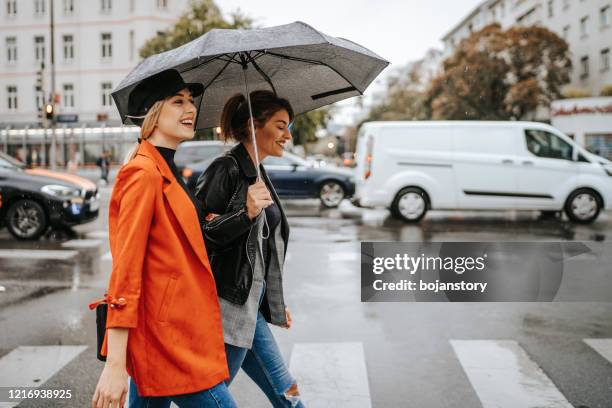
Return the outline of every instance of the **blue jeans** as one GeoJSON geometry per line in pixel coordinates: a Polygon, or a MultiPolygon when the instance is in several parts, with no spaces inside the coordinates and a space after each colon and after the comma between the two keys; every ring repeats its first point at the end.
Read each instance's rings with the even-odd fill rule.
{"type": "MultiPolygon", "coordinates": [[[[227,382],[228,387],[241,367],[265,394],[274,408],[305,408],[298,396],[291,396],[284,394],[296,382],[290,374],[269,326],[261,312],[258,312],[256,327],[252,347],[248,349],[234,346],[226,343],[225,348],[227,361],[230,374],[230,378],[227,382]]],[[[260,306],[264,296],[266,286],[264,281],[264,286],[260,300],[260,306]]]]}
{"type": "Polygon", "coordinates": [[[138,395],[136,385],[132,379],[130,379],[130,385],[129,408],[169,408],[173,401],[179,408],[237,408],[236,404],[228,390],[226,384],[222,382],[211,388],[201,391],[195,393],[164,397],[142,397],[138,395]]]}

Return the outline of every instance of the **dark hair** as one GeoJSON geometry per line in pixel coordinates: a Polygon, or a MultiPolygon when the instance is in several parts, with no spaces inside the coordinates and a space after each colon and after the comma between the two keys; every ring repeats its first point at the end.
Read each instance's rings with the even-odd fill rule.
{"type": "MultiPolygon", "coordinates": [[[[250,133],[248,122],[249,118],[249,110],[246,98],[243,94],[236,94],[227,101],[223,109],[220,126],[222,138],[226,141],[232,139],[238,142],[243,142],[249,139],[250,133]]],[[[286,110],[291,122],[294,117],[294,112],[288,100],[279,97],[271,91],[263,90],[257,90],[250,93],[252,112],[255,126],[262,126],[276,113],[281,110],[286,110]]]]}

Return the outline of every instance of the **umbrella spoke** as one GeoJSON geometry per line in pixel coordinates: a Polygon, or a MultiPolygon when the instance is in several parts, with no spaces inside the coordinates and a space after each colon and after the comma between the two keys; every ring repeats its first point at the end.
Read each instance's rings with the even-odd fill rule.
{"type": "Polygon", "coordinates": [[[256,70],[264,79],[270,86],[275,95],[277,95],[277,91],[268,75],[265,73],[255,61],[256,60],[249,55],[248,54],[248,59],[249,61],[253,66],[256,70]]]}

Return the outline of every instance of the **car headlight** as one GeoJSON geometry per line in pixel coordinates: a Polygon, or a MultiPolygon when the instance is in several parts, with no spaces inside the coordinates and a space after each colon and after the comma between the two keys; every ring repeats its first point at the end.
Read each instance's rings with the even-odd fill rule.
{"type": "Polygon", "coordinates": [[[63,199],[68,199],[81,197],[81,190],[77,188],[73,188],[65,186],[59,185],[46,185],[41,188],[42,192],[49,195],[63,199]]]}

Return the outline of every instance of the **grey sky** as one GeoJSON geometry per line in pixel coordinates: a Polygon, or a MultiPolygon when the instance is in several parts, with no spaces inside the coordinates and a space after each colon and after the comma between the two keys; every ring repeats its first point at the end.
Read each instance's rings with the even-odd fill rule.
{"type": "Polygon", "coordinates": [[[225,13],[239,8],[248,15],[256,19],[256,25],[267,26],[280,25],[298,20],[303,21],[328,34],[347,38],[371,49],[395,65],[421,58],[427,49],[434,47],[442,48],[440,38],[482,0],[431,0],[427,2],[412,0],[311,0],[304,1],[252,0],[218,0],[217,3],[225,13]]]}
{"type": "MultiPolygon", "coordinates": [[[[427,2],[412,0],[311,0],[304,1],[252,0],[216,0],[222,11],[226,14],[237,9],[256,19],[255,24],[259,26],[273,26],[300,20],[329,35],[347,38],[370,49],[391,62],[391,66],[385,70],[377,82],[366,91],[366,96],[371,96],[383,83],[385,74],[393,68],[422,58],[427,50],[433,47],[442,49],[441,38],[482,0],[431,0],[427,2]]],[[[362,112],[355,104],[355,98],[337,104],[334,117],[334,122],[351,125],[362,112]]]]}

